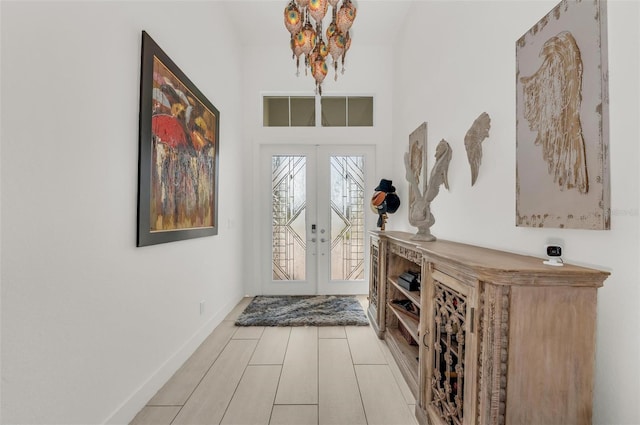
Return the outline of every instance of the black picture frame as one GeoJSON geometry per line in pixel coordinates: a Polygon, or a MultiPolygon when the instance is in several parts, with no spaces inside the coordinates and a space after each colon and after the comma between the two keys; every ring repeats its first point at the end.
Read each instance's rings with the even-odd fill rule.
{"type": "Polygon", "coordinates": [[[146,32],[142,30],[139,131],[139,160],[137,220],[137,247],[145,246],[216,235],[218,231],[219,145],[220,112],[202,93],[146,32]]]}

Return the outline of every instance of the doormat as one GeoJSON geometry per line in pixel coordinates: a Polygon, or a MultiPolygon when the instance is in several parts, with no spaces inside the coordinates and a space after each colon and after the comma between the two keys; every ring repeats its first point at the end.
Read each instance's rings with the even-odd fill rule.
{"type": "Polygon", "coordinates": [[[353,296],[333,296],[320,295],[316,296],[256,296],[246,308],[234,324],[238,326],[368,326],[369,322],[357,298],[353,296]]]}

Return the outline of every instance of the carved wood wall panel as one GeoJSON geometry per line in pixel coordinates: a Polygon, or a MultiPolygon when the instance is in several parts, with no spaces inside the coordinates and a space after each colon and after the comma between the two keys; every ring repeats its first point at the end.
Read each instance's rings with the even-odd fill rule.
{"type": "Polygon", "coordinates": [[[516,82],[517,111],[516,226],[574,228],[603,230],[610,228],[609,130],[606,2],[601,0],[589,1],[570,1],[564,0],[516,42],[517,69],[516,82]]]}
{"type": "Polygon", "coordinates": [[[480,351],[483,355],[478,356],[478,406],[478,423],[489,424],[505,424],[506,390],[508,362],[509,298],[510,290],[509,286],[497,286],[483,283],[479,299],[480,304],[479,308],[482,313],[479,318],[479,325],[480,351]]]}
{"type": "MultiPolygon", "coordinates": [[[[380,283],[379,280],[379,274],[374,272],[370,277],[369,300],[373,305],[378,306],[378,288],[380,283]]],[[[370,266],[372,270],[378,270],[379,264],[379,246],[376,244],[371,244],[370,250],[371,262],[370,266]]]]}
{"type": "Polygon", "coordinates": [[[421,264],[422,258],[422,254],[418,251],[399,245],[394,244],[390,246],[390,252],[404,258],[417,264],[421,264]]]}
{"type": "Polygon", "coordinates": [[[462,425],[464,412],[463,400],[464,384],[466,377],[465,371],[467,311],[467,297],[434,279],[434,307],[435,321],[433,345],[433,369],[431,381],[432,398],[429,402],[435,409],[446,424],[455,425],[462,425]]]}

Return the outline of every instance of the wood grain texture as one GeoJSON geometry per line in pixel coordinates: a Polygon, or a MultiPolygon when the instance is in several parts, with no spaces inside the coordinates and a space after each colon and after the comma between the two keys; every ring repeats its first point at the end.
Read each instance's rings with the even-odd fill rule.
{"type": "Polygon", "coordinates": [[[597,289],[602,286],[609,272],[572,265],[557,267],[543,265],[543,259],[447,241],[417,242],[410,239],[413,235],[403,232],[376,232],[371,233],[380,246],[387,246],[386,268],[378,269],[380,281],[386,281],[386,300],[404,295],[392,285],[399,274],[422,264],[421,312],[418,327],[419,350],[415,350],[397,331],[398,319],[388,311],[380,328],[392,354],[416,397],[416,416],[423,422],[436,425],[449,423],[444,409],[456,410],[446,394],[462,396],[462,418],[459,409],[457,415],[463,425],[526,425],[591,424],[592,409],[597,289]],[[439,354],[443,344],[455,353],[455,365],[457,388],[461,388],[460,373],[464,374],[463,393],[459,394],[438,377],[450,372],[452,366],[447,363],[442,371],[443,360],[439,354]],[[464,324],[464,334],[446,329],[455,329],[450,319],[464,324]],[[450,344],[452,333],[456,333],[456,344],[450,344]],[[416,368],[415,361],[416,352],[420,359],[416,368]],[[455,310],[458,317],[449,315],[455,310]],[[465,341],[461,351],[460,341],[465,341]]]}
{"type": "Polygon", "coordinates": [[[249,366],[247,367],[222,420],[221,425],[232,425],[236,424],[251,425],[268,425],[269,423],[272,409],[281,369],[281,365],[262,365],[260,366],[249,366]],[[255,390],[259,387],[259,391],[255,390]]]}
{"type": "Polygon", "coordinates": [[[242,327],[237,327],[237,329],[233,336],[233,339],[260,339],[264,331],[265,327],[261,326],[244,326],[242,327]]]}
{"type": "Polygon", "coordinates": [[[325,326],[318,328],[318,336],[320,339],[324,339],[337,338],[342,339],[346,338],[345,326],[325,326]]]}
{"type": "Polygon", "coordinates": [[[405,246],[412,246],[423,254],[426,261],[446,264],[469,276],[473,280],[491,282],[495,284],[516,285],[590,286],[599,287],[609,274],[608,272],[565,263],[563,268],[543,265],[543,259],[539,258],[486,248],[442,240],[431,242],[417,242],[409,240],[410,234],[405,232],[386,231],[382,237],[386,238],[390,241],[405,246]]]}
{"type": "Polygon", "coordinates": [[[356,373],[360,387],[360,391],[362,395],[362,401],[365,407],[367,414],[367,423],[370,425],[385,425],[397,423],[402,424],[418,424],[415,418],[410,412],[390,371],[387,367],[380,365],[355,365],[356,373]]]}
{"type": "Polygon", "coordinates": [[[181,408],[180,406],[145,406],[136,416],[130,424],[131,425],[170,425],[178,413],[181,408]]]}
{"type": "Polygon", "coordinates": [[[225,317],[224,321],[233,321],[235,322],[244,310],[250,303],[252,301],[253,297],[245,297],[240,300],[240,301],[229,314],[225,317]]]}
{"type": "Polygon", "coordinates": [[[275,403],[280,404],[318,404],[318,327],[293,327],[291,331],[290,339],[285,358],[275,403]]]}
{"type": "Polygon", "coordinates": [[[507,391],[508,401],[506,419],[509,424],[534,424],[546,425],[565,424],[591,424],[592,396],[595,349],[595,336],[596,292],[595,288],[535,288],[519,287],[513,289],[511,297],[511,308],[509,357],[507,391]]]}
{"type": "Polygon", "coordinates": [[[274,405],[271,416],[270,425],[318,425],[318,405],[274,405]]]}
{"type": "Polygon", "coordinates": [[[230,339],[236,330],[232,322],[223,321],[205,340],[194,353],[178,370],[156,394],[150,401],[148,405],[183,405],[199,383],[205,374],[223,350],[230,339]]]}
{"type": "Polygon", "coordinates": [[[289,340],[291,328],[287,327],[267,327],[264,331],[260,339],[250,362],[251,365],[266,365],[270,364],[275,365],[282,365],[289,340]]]}
{"type": "Polygon", "coordinates": [[[255,348],[257,344],[257,340],[232,340],[227,345],[188,400],[174,421],[175,425],[220,423],[225,411],[231,400],[255,348]]]}
{"type": "Polygon", "coordinates": [[[355,373],[348,344],[346,339],[324,339],[319,341],[319,423],[328,425],[355,424],[367,425],[367,422],[355,373]]]}
{"type": "Polygon", "coordinates": [[[370,327],[360,327],[353,326],[345,328],[352,358],[354,364],[386,364],[386,360],[377,343],[377,337],[370,327]]]}

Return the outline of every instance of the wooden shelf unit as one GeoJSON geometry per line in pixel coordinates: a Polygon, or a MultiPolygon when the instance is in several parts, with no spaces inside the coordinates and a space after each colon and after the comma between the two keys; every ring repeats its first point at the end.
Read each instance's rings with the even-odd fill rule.
{"type": "Polygon", "coordinates": [[[415,244],[398,241],[389,244],[387,239],[382,244],[386,253],[385,266],[385,275],[380,277],[380,281],[385,283],[384,297],[379,297],[385,301],[384,315],[379,316],[385,320],[383,336],[387,341],[388,345],[398,364],[400,369],[416,399],[419,395],[420,360],[420,320],[393,302],[407,300],[411,302],[419,313],[421,306],[421,291],[410,291],[399,285],[398,281],[401,274],[409,271],[422,274],[422,255],[416,248],[415,244]],[[400,328],[404,328],[404,333],[400,328]]]}
{"type": "Polygon", "coordinates": [[[417,305],[420,305],[420,291],[410,291],[405,288],[401,286],[397,283],[399,278],[398,276],[389,277],[389,280],[393,286],[410,300],[417,305]]]}
{"type": "Polygon", "coordinates": [[[555,267],[543,265],[542,259],[446,241],[418,242],[411,240],[411,234],[391,231],[371,231],[371,243],[375,248],[377,257],[371,271],[369,316],[380,338],[385,339],[403,375],[416,398],[416,416],[420,424],[448,425],[553,424],[591,424],[595,343],[595,318],[597,291],[609,274],[603,271],[570,265],[555,267]],[[409,291],[398,284],[399,275],[408,270],[421,273],[421,291],[409,291]],[[409,300],[419,310],[419,319],[397,304],[393,300],[409,300]]]}
{"type": "Polygon", "coordinates": [[[392,304],[387,305],[391,312],[395,315],[397,319],[403,326],[408,332],[414,341],[418,342],[419,338],[419,319],[414,318],[413,316],[392,304]]]}

